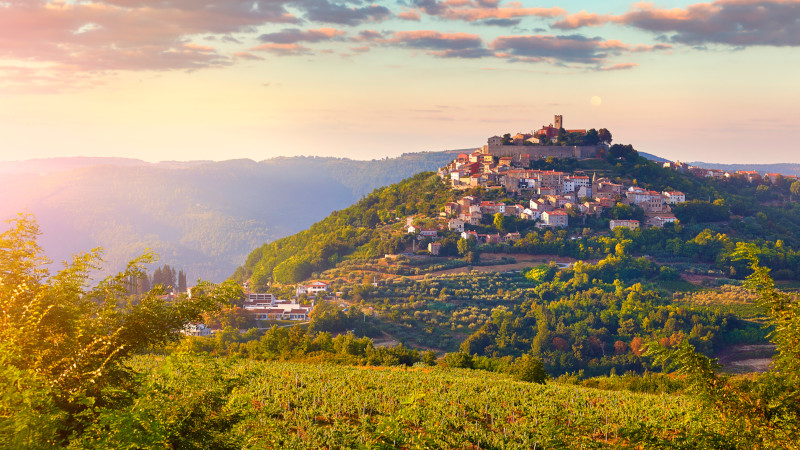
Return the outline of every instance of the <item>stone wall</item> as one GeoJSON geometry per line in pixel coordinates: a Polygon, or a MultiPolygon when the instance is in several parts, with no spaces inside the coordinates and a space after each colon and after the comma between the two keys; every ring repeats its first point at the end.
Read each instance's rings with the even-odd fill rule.
{"type": "Polygon", "coordinates": [[[531,159],[538,159],[550,157],[563,158],[575,158],[579,159],[597,157],[600,146],[535,146],[513,145],[493,145],[488,147],[488,152],[494,156],[503,157],[517,157],[522,154],[529,154],[531,159]]]}

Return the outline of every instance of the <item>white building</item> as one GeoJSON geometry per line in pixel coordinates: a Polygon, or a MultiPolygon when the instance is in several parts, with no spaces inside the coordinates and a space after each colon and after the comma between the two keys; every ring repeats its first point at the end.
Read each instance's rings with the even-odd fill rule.
{"type": "Polygon", "coordinates": [[[189,336],[197,336],[202,337],[211,335],[214,332],[201,323],[191,323],[186,325],[182,331],[181,330],[182,334],[189,336]]]}
{"type": "Polygon", "coordinates": [[[298,296],[306,294],[309,295],[314,295],[328,291],[328,284],[320,281],[315,281],[307,285],[297,285],[296,292],[298,296]]]}
{"type": "Polygon", "coordinates": [[[685,202],[686,198],[684,193],[677,191],[663,191],[662,194],[666,202],[667,203],[673,205],[679,203],[685,202]]]}

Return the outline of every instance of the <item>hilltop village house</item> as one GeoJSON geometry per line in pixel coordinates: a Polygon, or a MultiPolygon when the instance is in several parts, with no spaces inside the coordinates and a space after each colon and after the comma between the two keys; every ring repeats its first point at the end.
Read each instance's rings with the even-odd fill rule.
{"type": "MultiPolygon", "coordinates": [[[[685,193],[675,191],[657,192],[611,182],[605,178],[589,177],[581,173],[569,174],[561,172],[520,169],[512,169],[501,174],[500,184],[518,197],[529,198],[527,205],[487,201],[482,201],[472,196],[465,196],[457,201],[446,204],[442,215],[447,217],[447,229],[463,232],[465,225],[479,225],[484,216],[500,213],[506,216],[514,216],[526,220],[539,220],[538,227],[567,227],[571,210],[572,216],[601,215],[607,208],[612,208],[618,203],[639,207],[644,211],[648,226],[662,227],[666,223],[677,221],[671,211],[671,205],[686,201],[685,193]]],[[[627,228],[637,228],[642,225],[637,221],[618,221],[611,227],[623,226],[627,228]]],[[[413,227],[422,236],[435,236],[436,229],[423,235],[421,228],[413,227]]],[[[496,187],[499,183],[481,185],[487,188],[496,187]]],[[[440,170],[440,176],[446,178],[447,170],[440,170]]]]}
{"type": "MultiPolygon", "coordinates": [[[[606,178],[590,177],[584,172],[568,173],[554,171],[528,169],[529,155],[522,157],[501,157],[496,162],[493,154],[477,151],[471,154],[460,154],[454,160],[438,171],[439,176],[457,190],[481,186],[485,188],[502,187],[510,193],[527,200],[527,204],[506,204],[501,202],[483,201],[471,196],[465,196],[455,202],[446,203],[443,214],[447,221],[447,229],[465,233],[464,226],[479,226],[485,216],[499,213],[508,216],[515,216],[525,220],[538,221],[537,227],[567,227],[571,217],[579,218],[587,215],[599,216],[607,209],[619,203],[640,207],[645,213],[645,224],[634,221],[616,221],[609,227],[637,228],[641,226],[661,227],[677,220],[671,211],[671,206],[686,201],[685,193],[675,191],[658,192],[616,183],[606,178]]],[[[436,230],[426,229],[410,226],[407,231],[429,237],[435,236],[436,230]]],[[[485,237],[489,242],[493,237],[485,237]]]]}

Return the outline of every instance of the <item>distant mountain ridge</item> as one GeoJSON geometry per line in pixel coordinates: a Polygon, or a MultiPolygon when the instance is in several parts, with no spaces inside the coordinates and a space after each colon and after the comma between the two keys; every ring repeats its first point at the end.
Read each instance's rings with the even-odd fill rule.
{"type": "MultiPolygon", "coordinates": [[[[756,171],[763,175],[766,173],[779,173],[785,175],[791,175],[800,176],[800,164],[794,163],[782,163],[760,164],[756,163],[734,164],[712,163],[700,161],[694,161],[692,162],[686,162],[690,165],[706,169],[716,169],[728,171],[756,171]]],[[[671,160],[659,156],[643,152],[639,152],[640,155],[650,160],[658,162],[666,162],[671,160]]]]}
{"type": "Polygon", "coordinates": [[[189,279],[201,278],[222,281],[241,265],[249,252],[262,244],[297,232],[326,217],[333,211],[347,207],[375,188],[394,183],[424,170],[434,170],[450,159],[457,151],[409,153],[396,158],[362,161],[339,158],[299,157],[274,158],[259,162],[250,160],[170,162],[153,163],[123,158],[62,158],[0,163],[0,220],[10,219],[18,213],[32,213],[38,218],[43,234],[40,241],[48,255],[55,261],[70,259],[72,254],[99,246],[103,248],[108,272],[119,270],[129,260],[149,248],[161,257],[159,263],[185,269],[189,279]]]}
{"type": "Polygon", "coordinates": [[[768,173],[779,173],[785,175],[791,175],[800,176],[800,164],[792,163],[755,164],[727,164],[711,163],[699,161],[694,161],[687,164],[708,169],[717,169],[729,171],[756,171],[761,174],[768,173]]]}

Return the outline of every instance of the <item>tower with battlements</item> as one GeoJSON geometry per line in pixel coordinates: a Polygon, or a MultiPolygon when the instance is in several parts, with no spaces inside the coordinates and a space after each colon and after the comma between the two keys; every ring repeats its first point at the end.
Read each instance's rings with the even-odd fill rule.
{"type": "Polygon", "coordinates": [[[563,116],[561,115],[555,115],[554,120],[554,129],[559,130],[563,128],[563,116]]]}

